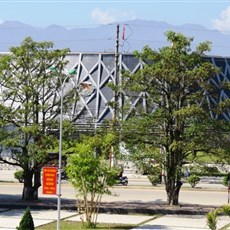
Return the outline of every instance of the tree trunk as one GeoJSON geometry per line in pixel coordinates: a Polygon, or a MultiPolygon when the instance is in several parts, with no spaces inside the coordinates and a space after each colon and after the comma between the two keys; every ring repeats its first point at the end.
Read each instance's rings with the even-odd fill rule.
{"type": "Polygon", "coordinates": [[[37,169],[36,171],[35,169],[34,176],[34,199],[37,200],[38,200],[38,189],[41,185],[41,169],[37,169]]]}
{"type": "Polygon", "coordinates": [[[180,189],[182,185],[181,179],[180,174],[181,176],[180,170],[179,170],[174,167],[169,167],[167,173],[166,177],[165,178],[166,183],[165,184],[166,188],[167,198],[168,205],[178,205],[179,203],[179,195],[180,189]],[[177,174],[176,172],[177,170],[177,174]]]}
{"type": "Polygon", "coordinates": [[[177,181],[176,185],[175,183],[170,183],[173,185],[171,186],[167,186],[166,184],[167,199],[168,205],[178,205],[179,203],[179,195],[180,189],[182,185],[182,182],[181,181],[177,181]]]}
{"type": "Polygon", "coordinates": [[[25,170],[24,168],[24,184],[22,196],[22,200],[33,200],[33,188],[32,184],[33,185],[32,181],[33,177],[33,171],[29,170],[25,170]]]}
{"type": "Polygon", "coordinates": [[[28,201],[37,200],[38,200],[38,189],[41,185],[40,176],[41,172],[40,169],[38,170],[27,170],[29,171],[25,173],[24,182],[24,184],[22,196],[22,200],[28,201]],[[34,186],[33,183],[33,177],[34,179],[34,186]]]}

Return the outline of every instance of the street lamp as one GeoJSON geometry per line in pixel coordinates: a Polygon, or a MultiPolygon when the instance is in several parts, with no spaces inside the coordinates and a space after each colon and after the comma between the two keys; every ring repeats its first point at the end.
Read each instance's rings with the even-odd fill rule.
{"type": "MultiPolygon", "coordinates": [[[[62,162],[62,138],[63,120],[63,100],[64,86],[66,81],[69,77],[69,75],[73,75],[76,74],[76,69],[72,69],[68,71],[68,75],[65,77],[63,81],[59,78],[61,86],[61,93],[60,97],[61,101],[60,108],[60,118],[59,137],[59,150],[58,169],[58,192],[57,197],[58,195],[57,204],[57,230],[60,230],[60,220],[61,202],[61,180],[62,162]]],[[[50,67],[49,70],[54,71],[52,72],[57,71],[56,67],[50,67]]]]}

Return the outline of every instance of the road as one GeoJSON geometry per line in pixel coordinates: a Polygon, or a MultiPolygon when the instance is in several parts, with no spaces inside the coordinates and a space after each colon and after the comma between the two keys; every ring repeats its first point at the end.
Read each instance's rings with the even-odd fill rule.
{"type": "MultiPolygon", "coordinates": [[[[154,187],[146,185],[144,186],[129,185],[127,186],[116,186],[112,191],[114,196],[103,195],[102,201],[136,201],[157,203],[166,202],[166,193],[163,186],[154,187]]],[[[194,189],[184,186],[181,190],[179,199],[180,203],[208,205],[210,204],[215,205],[223,205],[228,203],[228,193],[226,188],[220,185],[212,185],[212,187],[203,187],[201,186],[194,189]]],[[[21,196],[23,184],[17,183],[0,183],[1,188],[0,192],[0,196],[5,194],[10,195],[21,196]]],[[[63,182],[62,187],[62,198],[75,198],[76,194],[74,189],[68,182],[63,182]]],[[[43,195],[42,192],[41,194],[42,189],[41,187],[39,190],[39,197],[46,197],[50,195],[43,195]]],[[[56,196],[51,195],[52,197],[56,196]]]]}

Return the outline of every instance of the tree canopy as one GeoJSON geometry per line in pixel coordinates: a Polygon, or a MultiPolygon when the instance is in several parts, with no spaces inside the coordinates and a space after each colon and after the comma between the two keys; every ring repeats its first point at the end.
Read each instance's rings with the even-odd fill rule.
{"type": "MultiPolygon", "coordinates": [[[[64,76],[64,69],[67,63],[65,56],[69,51],[68,49],[58,50],[53,49],[53,42],[35,42],[28,36],[19,47],[12,47],[9,54],[0,56],[0,80],[1,90],[0,119],[1,123],[0,132],[1,145],[3,149],[0,157],[0,161],[21,167],[24,171],[24,180],[23,199],[37,199],[38,194],[37,190],[41,184],[40,181],[40,175],[41,167],[57,155],[58,143],[54,130],[58,130],[58,125],[57,118],[60,112],[60,91],[62,83],[60,79],[64,76]],[[3,156],[5,151],[10,151],[12,162],[3,156]],[[55,66],[58,72],[54,73],[49,71],[51,66],[55,66]]],[[[70,91],[68,95],[64,95],[64,105],[66,106],[73,96],[69,97],[70,91]]]]}
{"type": "MultiPolygon", "coordinates": [[[[162,48],[156,51],[147,46],[143,48],[142,52],[135,52],[136,57],[142,62],[143,66],[136,73],[132,74],[128,72],[123,73],[123,92],[138,97],[145,102],[145,108],[132,109],[129,113],[129,119],[122,125],[123,133],[123,139],[130,150],[131,154],[135,154],[140,157],[147,154],[152,163],[161,165],[169,204],[177,205],[179,200],[179,192],[181,185],[182,167],[186,162],[189,156],[196,157],[198,153],[202,152],[207,154],[214,153],[220,153],[224,148],[228,147],[228,136],[229,126],[225,120],[214,120],[212,114],[219,112],[218,107],[210,102],[209,97],[210,95],[218,100],[218,88],[214,85],[210,83],[210,79],[220,71],[216,66],[204,59],[206,52],[210,50],[210,42],[204,42],[199,44],[194,51],[191,49],[193,38],[187,37],[182,34],[170,31],[165,34],[170,45],[162,48]]],[[[130,102],[126,100],[126,104],[125,109],[130,102]]]]}

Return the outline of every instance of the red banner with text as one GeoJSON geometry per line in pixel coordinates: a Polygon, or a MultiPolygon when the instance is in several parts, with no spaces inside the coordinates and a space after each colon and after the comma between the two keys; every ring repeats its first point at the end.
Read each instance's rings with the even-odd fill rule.
{"type": "Polygon", "coordinates": [[[54,195],[58,194],[57,193],[57,167],[43,167],[43,194],[54,195]]]}

